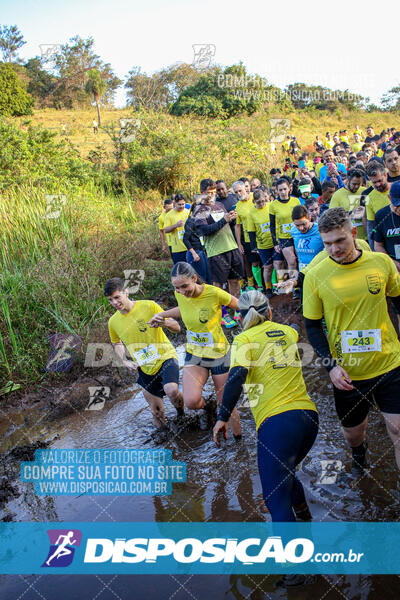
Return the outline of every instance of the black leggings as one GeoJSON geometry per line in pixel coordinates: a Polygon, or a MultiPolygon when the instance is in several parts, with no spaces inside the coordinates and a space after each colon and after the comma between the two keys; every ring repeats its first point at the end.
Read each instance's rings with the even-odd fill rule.
{"type": "Polygon", "coordinates": [[[281,522],[296,521],[292,506],[298,506],[306,501],[302,484],[296,476],[295,468],[304,458],[312,447],[318,432],[318,413],[313,410],[289,410],[266,419],[258,429],[258,466],[263,492],[263,497],[273,521],[281,522]]]}

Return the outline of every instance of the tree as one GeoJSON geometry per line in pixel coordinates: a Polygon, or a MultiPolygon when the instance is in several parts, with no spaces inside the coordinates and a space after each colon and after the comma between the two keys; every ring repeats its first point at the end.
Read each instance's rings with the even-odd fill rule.
{"type": "Polygon", "coordinates": [[[88,78],[86,84],[86,92],[91,95],[92,95],[97,107],[98,123],[99,127],[101,125],[100,106],[100,100],[106,90],[106,83],[102,78],[99,70],[95,69],[91,69],[87,74],[88,78]]]}
{"type": "Polygon", "coordinates": [[[266,79],[259,76],[248,74],[244,65],[241,63],[224,68],[223,72],[220,68],[214,68],[208,73],[199,77],[195,83],[185,88],[180,94],[169,111],[175,115],[193,113],[201,116],[227,118],[242,113],[252,114],[265,103],[269,102],[268,93],[273,87],[267,85],[266,79]]]}
{"type": "Polygon", "coordinates": [[[165,104],[165,97],[167,93],[166,83],[158,72],[151,76],[141,72],[141,68],[137,66],[132,68],[128,74],[128,78],[125,84],[125,88],[127,89],[128,105],[137,110],[143,107],[149,109],[158,110],[164,108],[165,104]]]}
{"type": "Polygon", "coordinates": [[[58,107],[55,98],[54,93],[57,87],[57,78],[52,74],[42,68],[42,64],[40,58],[36,57],[28,60],[24,65],[25,73],[25,79],[27,79],[27,92],[32,95],[39,106],[40,107],[53,106],[58,107]]]}
{"type": "Polygon", "coordinates": [[[4,61],[9,62],[16,61],[17,57],[17,51],[26,43],[23,39],[23,35],[21,33],[18,29],[16,25],[9,26],[3,25],[5,26],[0,26],[0,48],[2,52],[4,61]]]}
{"type": "Polygon", "coordinates": [[[383,105],[386,109],[396,111],[400,110],[400,84],[396,85],[387,92],[387,93],[383,95],[381,101],[383,105]]]}
{"type": "Polygon", "coordinates": [[[33,98],[26,92],[11,64],[4,63],[0,63],[0,115],[11,116],[18,116],[32,114],[32,110],[31,108],[34,102],[33,98]]]}
{"type": "Polygon", "coordinates": [[[333,111],[339,108],[347,108],[351,110],[360,109],[364,107],[364,99],[361,95],[349,92],[348,90],[334,90],[318,85],[310,85],[303,83],[295,83],[287,86],[285,90],[293,105],[296,109],[313,108],[320,110],[324,110],[333,111]]]}
{"type": "Polygon", "coordinates": [[[140,67],[134,66],[129,73],[125,86],[127,90],[128,104],[137,110],[142,107],[153,110],[163,110],[168,108],[170,104],[174,102],[182,91],[188,86],[194,84],[200,77],[203,72],[201,73],[192,65],[185,63],[176,63],[151,75],[141,72],[140,67]]]}
{"type": "Polygon", "coordinates": [[[59,49],[54,56],[54,66],[57,77],[57,85],[54,93],[64,106],[71,108],[75,105],[85,105],[88,101],[88,95],[86,89],[86,84],[88,80],[88,72],[94,69],[99,71],[102,80],[105,84],[105,89],[103,93],[103,99],[107,102],[111,102],[116,89],[122,82],[113,72],[110,64],[104,64],[98,55],[95,54],[93,48],[94,41],[91,37],[84,39],[79,36],[74,36],[67,44],[61,45],[59,49]]]}

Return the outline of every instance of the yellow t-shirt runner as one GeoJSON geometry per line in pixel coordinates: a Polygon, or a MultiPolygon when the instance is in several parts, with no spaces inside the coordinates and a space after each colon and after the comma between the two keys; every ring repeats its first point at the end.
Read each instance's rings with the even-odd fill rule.
{"type": "Polygon", "coordinates": [[[111,342],[115,344],[120,342],[124,343],[133,359],[138,363],[141,369],[145,374],[152,375],[156,374],[166,360],[170,358],[178,359],[174,348],[161,327],[156,328],[152,328],[147,324],[153,316],[163,310],[158,304],[150,300],[137,300],[130,312],[126,314],[122,314],[118,311],[112,315],[108,322],[109,333],[111,342]]]}
{"type": "Polygon", "coordinates": [[[270,230],[269,202],[263,208],[259,209],[254,206],[252,208],[248,213],[247,224],[247,232],[255,232],[256,238],[257,248],[266,249],[273,248],[273,242],[270,230]]]}
{"type": "Polygon", "coordinates": [[[237,218],[236,223],[242,225],[243,229],[244,242],[251,242],[248,234],[247,223],[247,219],[249,212],[254,206],[252,199],[254,194],[251,191],[250,195],[250,199],[247,201],[243,201],[239,200],[236,205],[237,218]]]}
{"type": "MultiPolygon", "coordinates": [[[[188,250],[183,242],[184,229],[184,225],[174,229],[174,230],[169,233],[170,239],[171,252],[174,253],[186,251],[188,250]]],[[[165,228],[175,224],[180,220],[186,221],[188,217],[189,210],[185,208],[181,212],[174,209],[170,210],[165,216],[164,225],[165,228]]]]}
{"type": "Polygon", "coordinates": [[[386,296],[400,296],[400,276],[391,258],[383,253],[364,252],[357,260],[348,264],[340,264],[328,257],[307,272],[303,287],[303,314],[306,319],[320,319],[324,316],[328,331],[328,338],[331,354],[347,372],[352,380],[361,380],[374,378],[400,366],[400,343],[388,313],[386,296]]]}
{"type": "Polygon", "coordinates": [[[276,224],[276,238],[289,239],[292,237],[290,231],[292,224],[292,211],[295,206],[300,204],[299,199],[291,196],[287,202],[283,202],[277,199],[272,202],[269,209],[270,213],[275,216],[276,224]]]}
{"type": "MultiPolygon", "coordinates": [[[[165,226],[165,218],[168,213],[164,210],[160,215],[158,220],[159,226],[159,231],[164,230],[165,226]]],[[[168,246],[171,246],[170,239],[170,233],[165,233],[165,239],[167,243],[168,246]]]]}
{"type": "Polygon", "coordinates": [[[232,300],[232,296],[227,292],[215,286],[205,284],[202,293],[197,297],[187,297],[175,291],[175,296],[181,313],[181,317],[187,330],[187,344],[186,351],[194,356],[213,359],[220,358],[226,355],[229,350],[229,344],[224,334],[221,326],[222,306],[228,306],[232,300]]]}
{"type": "MultiPolygon", "coordinates": [[[[304,275],[312,268],[319,264],[323,260],[329,256],[328,252],[324,249],[316,255],[313,259],[302,271],[304,275]]],[[[371,248],[366,240],[359,239],[357,238],[355,242],[356,248],[365,252],[372,252],[371,248]]]]}
{"type": "Polygon", "coordinates": [[[302,374],[301,363],[297,348],[298,334],[292,327],[269,321],[267,321],[241,333],[236,336],[232,345],[231,363],[230,368],[240,366],[249,369],[245,386],[250,405],[256,424],[257,430],[266,419],[274,415],[290,410],[317,410],[315,405],[308,395],[302,374]]]}
{"type": "MultiPolygon", "coordinates": [[[[367,188],[361,186],[355,194],[348,190],[347,188],[343,187],[335,192],[332,197],[328,208],[338,207],[342,207],[348,212],[353,211],[356,207],[360,206],[361,194],[367,188]]],[[[357,226],[357,238],[366,240],[367,236],[366,232],[362,223],[362,219],[357,221],[352,218],[353,226],[357,226]]]]}
{"type": "Polygon", "coordinates": [[[389,194],[389,190],[383,193],[378,191],[374,189],[367,195],[365,200],[367,221],[374,221],[376,212],[382,208],[390,204],[389,194]]]}

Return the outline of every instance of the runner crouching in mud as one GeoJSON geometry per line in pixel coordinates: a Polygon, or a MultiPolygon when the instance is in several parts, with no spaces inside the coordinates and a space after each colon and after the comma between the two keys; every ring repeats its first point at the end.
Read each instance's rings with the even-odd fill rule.
{"type": "Polygon", "coordinates": [[[271,515],[273,521],[282,522],[299,520],[310,521],[311,517],[301,482],[296,476],[296,467],[305,457],[312,447],[318,432],[318,415],[316,407],[308,395],[303,377],[297,346],[298,334],[294,328],[271,321],[272,314],[267,297],[256,290],[242,294],[238,302],[244,331],[235,337],[232,347],[231,366],[216,424],[213,431],[214,440],[219,447],[221,432],[227,440],[227,423],[245,385],[256,425],[258,442],[258,467],[262,485],[264,501],[271,515]]]}
{"type": "MultiPolygon", "coordinates": [[[[178,262],[171,271],[171,280],[175,290],[175,296],[178,303],[177,307],[156,314],[150,321],[150,326],[157,327],[163,324],[165,319],[171,318],[176,319],[181,318],[187,330],[187,341],[185,361],[183,372],[183,395],[185,406],[190,409],[198,410],[205,407],[205,401],[202,394],[210,372],[214,383],[217,400],[221,404],[225,384],[228,376],[230,360],[230,347],[221,327],[222,306],[227,306],[237,310],[239,300],[219,287],[203,283],[191,265],[184,262],[178,262]]],[[[239,415],[235,408],[230,416],[229,424],[236,439],[241,439],[241,427],[239,415]]]]}
{"type": "MultiPolygon", "coordinates": [[[[177,411],[177,416],[183,416],[184,412],[182,395],[178,388],[179,376],[179,368],[176,351],[161,328],[156,330],[149,327],[148,323],[153,316],[162,309],[158,304],[150,300],[130,300],[124,281],[119,278],[112,278],[105,283],[104,294],[116,311],[108,321],[110,339],[116,354],[124,367],[138,370],[138,383],[143,389],[144,396],[150,407],[156,427],[160,428],[166,425],[166,419],[164,413],[163,396],[167,395],[177,411]],[[133,360],[127,360],[125,347],[128,351],[133,360]]],[[[180,326],[172,317],[163,321],[162,326],[175,333],[180,333],[180,326]]]]}

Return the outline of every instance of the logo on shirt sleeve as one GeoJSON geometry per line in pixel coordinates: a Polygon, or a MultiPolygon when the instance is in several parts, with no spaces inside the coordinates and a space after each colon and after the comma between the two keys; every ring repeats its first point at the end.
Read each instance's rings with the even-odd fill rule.
{"type": "Polygon", "coordinates": [[[371,274],[366,276],[367,284],[369,292],[374,295],[378,294],[381,290],[381,283],[380,279],[379,274],[371,274]]]}

